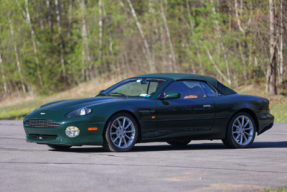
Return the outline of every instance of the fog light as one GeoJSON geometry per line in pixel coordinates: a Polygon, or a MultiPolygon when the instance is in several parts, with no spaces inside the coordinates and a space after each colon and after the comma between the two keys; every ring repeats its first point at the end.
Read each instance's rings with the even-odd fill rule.
{"type": "Polygon", "coordinates": [[[67,136],[72,137],[70,138],[77,137],[80,133],[80,132],[79,128],[72,126],[70,126],[66,128],[65,132],[67,136]]]}

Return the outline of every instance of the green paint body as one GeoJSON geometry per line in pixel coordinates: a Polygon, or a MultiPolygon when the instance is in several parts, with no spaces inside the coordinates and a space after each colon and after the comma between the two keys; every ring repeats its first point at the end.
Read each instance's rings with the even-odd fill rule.
{"type": "Polygon", "coordinates": [[[267,109],[269,102],[266,98],[256,96],[242,95],[236,93],[227,95],[218,95],[215,97],[189,100],[185,99],[178,99],[178,92],[167,93],[171,99],[159,97],[165,88],[174,81],[185,80],[192,80],[203,81],[217,89],[217,83],[216,79],[207,76],[188,74],[151,74],[149,75],[139,76],[136,78],[149,77],[164,78],[166,81],[163,86],[159,88],[153,96],[149,98],[145,97],[127,97],[105,96],[99,96],[92,98],[59,101],[43,105],[26,116],[23,122],[26,135],[27,141],[42,144],[57,144],[77,146],[84,145],[103,145],[105,127],[110,118],[115,114],[119,112],[126,112],[132,115],[136,119],[140,132],[138,142],[146,142],[188,139],[194,140],[215,139],[224,139],[228,124],[233,115],[240,111],[244,111],[250,113],[255,120],[257,131],[260,134],[272,127],[274,121],[272,116],[267,109]],[[58,128],[38,128],[26,127],[25,122],[29,119],[39,119],[52,120],[61,126],[58,128]],[[82,108],[83,107],[88,107],[92,109],[92,113],[84,116],[68,118],[64,115],[74,110],[82,108]],[[70,138],[65,133],[65,129],[69,126],[77,126],[80,130],[80,135],[74,138],[70,138]],[[31,134],[46,135],[56,135],[57,139],[44,139],[34,138],[30,136],[31,134]],[[88,131],[88,127],[97,127],[98,131],[88,131]],[[201,107],[207,104],[212,106],[208,109],[201,107]],[[155,116],[154,120],[151,116],[155,116]]]}

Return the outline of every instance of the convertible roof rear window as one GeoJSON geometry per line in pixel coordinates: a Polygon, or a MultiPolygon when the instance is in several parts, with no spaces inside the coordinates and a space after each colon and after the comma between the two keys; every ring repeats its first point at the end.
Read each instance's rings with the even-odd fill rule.
{"type": "Polygon", "coordinates": [[[223,94],[226,95],[235,94],[236,92],[229,88],[219,82],[217,82],[217,90],[223,94]]]}

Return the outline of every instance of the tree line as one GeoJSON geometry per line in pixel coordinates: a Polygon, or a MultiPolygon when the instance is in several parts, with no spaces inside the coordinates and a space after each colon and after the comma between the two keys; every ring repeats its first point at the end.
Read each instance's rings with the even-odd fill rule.
{"type": "Polygon", "coordinates": [[[287,3],[283,0],[136,0],[0,0],[0,86],[1,94],[22,93],[51,93],[63,90],[92,79],[108,79],[115,77],[122,79],[131,73],[136,74],[160,72],[184,72],[211,75],[233,87],[245,81],[252,79],[264,79],[266,83],[266,92],[272,95],[278,94],[277,87],[286,83],[286,24],[287,18],[286,11],[287,3]]]}

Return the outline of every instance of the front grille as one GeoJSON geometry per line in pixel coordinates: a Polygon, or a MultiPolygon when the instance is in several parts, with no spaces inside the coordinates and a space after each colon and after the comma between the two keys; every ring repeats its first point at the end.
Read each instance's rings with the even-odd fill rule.
{"type": "Polygon", "coordinates": [[[55,122],[51,120],[37,119],[29,119],[28,121],[27,119],[25,123],[24,123],[26,127],[42,128],[59,128],[60,126],[60,124],[56,123],[55,122]]]}
{"type": "Polygon", "coordinates": [[[35,139],[56,139],[57,137],[57,135],[49,135],[35,134],[29,134],[29,136],[35,139]]]}

